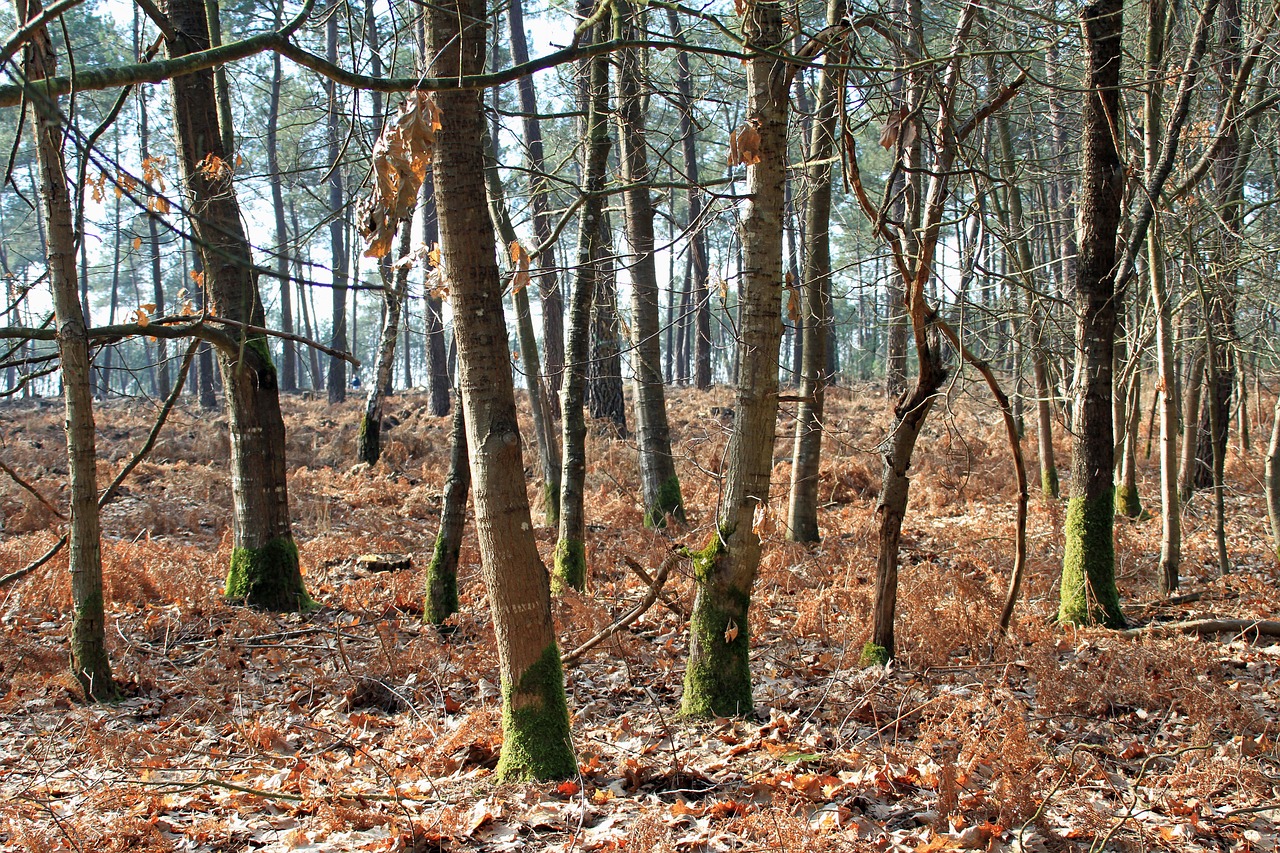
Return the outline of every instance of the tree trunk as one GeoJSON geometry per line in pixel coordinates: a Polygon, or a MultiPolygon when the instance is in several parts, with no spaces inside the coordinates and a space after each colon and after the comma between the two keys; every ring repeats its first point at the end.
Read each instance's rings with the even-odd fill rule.
{"type": "MultiPolygon", "coordinates": [[[[542,383],[537,344],[527,286],[513,287],[512,298],[517,319],[518,346],[530,397],[531,413],[543,476],[544,520],[548,526],[556,527],[559,523],[562,460],[554,436],[554,424],[550,399],[542,383]]],[[[518,243],[517,234],[508,214],[503,187],[492,148],[492,141],[485,135],[485,161],[490,210],[503,242],[509,247],[518,243]]]]}
{"type": "MultiPolygon", "coordinates": [[[[278,154],[278,132],[281,94],[283,81],[282,58],[276,51],[272,56],[272,72],[266,140],[270,188],[274,215],[276,268],[280,291],[281,324],[283,332],[291,334],[293,330],[291,295],[292,281],[289,275],[288,240],[283,193],[283,183],[278,154]]],[[[281,391],[288,393],[297,392],[297,349],[293,341],[282,340],[281,391]]],[[[281,26],[283,4],[276,9],[276,28],[281,26]]]]}
{"type": "MultiPolygon", "coordinates": [[[[234,328],[227,331],[241,343],[218,352],[231,428],[233,517],[233,551],[225,591],[227,598],[265,609],[285,611],[314,606],[304,588],[289,519],[284,425],[279,406],[277,378],[265,337],[234,328]]],[[[192,223],[202,258],[205,286],[221,317],[261,327],[265,319],[250,250],[218,126],[212,70],[175,77],[172,84],[176,132],[192,223]]],[[[206,20],[199,0],[167,0],[166,13],[181,37],[169,43],[170,56],[175,57],[209,48],[206,20]]]]}
{"type": "Polygon", "coordinates": [[[583,165],[583,192],[588,194],[579,218],[576,277],[570,301],[564,377],[561,393],[563,466],[561,481],[559,534],[555,553],[554,582],[557,587],[567,586],[580,590],[585,588],[586,574],[584,492],[586,465],[586,426],[584,409],[590,348],[592,305],[598,289],[597,284],[600,273],[603,202],[600,192],[604,186],[609,144],[608,133],[608,59],[596,56],[585,63],[587,113],[583,165]]]}
{"type": "MultiPolygon", "coordinates": [[[[375,372],[367,391],[365,406],[358,434],[357,455],[359,460],[374,465],[380,457],[383,404],[394,370],[395,352],[399,334],[401,310],[406,293],[409,267],[403,264],[392,271],[390,264],[379,263],[384,299],[384,316],[376,359],[375,372]]],[[[396,252],[397,257],[405,257],[410,251],[413,221],[407,220],[402,224],[399,245],[396,252]]]]}
{"type": "Polygon", "coordinates": [[[690,717],[737,716],[753,714],[749,650],[749,611],[752,588],[759,565],[761,547],[755,517],[767,511],[778,402],[778,360],[781,332],[782,241],[789,76],[771,54],[783,40],[781,8],[775,3],[747,2],[742,14],[745,46],[752,56],[747,65],[747,119],[759,135],[758,162],[747,166],[748,199],[743,210],[739,364],[733,434],[730,438],[717,527],[705,549],[694,556],[696,592],[690,623],[689,659],[685,674],[682,712],[690,717]]]}
{"type": "MultiPolygon", "coordinates": [[[[559,654],[551,613],[548,577],[536,548],[523,476],[523,464],[492,222],[481,200],[486,192],[482,146],[483,118],[479,93],[472,90],[451,90],[436,94],[442,125],[436,136],[434,163],[443,266],[449,275],[467,433],[471,440],[471,470],[475,493],[476,529],[497,643],[503,698],[503,743],[496,775],[503,780],[567,778],[577,774],[559,654]]],[[[484,68],[485,5],[478,0],[448,0],[427,8],[429,55],[434,55],[433,73],[476,75],[484,68]]]]}
{"type": "Polygon", "coordinates": [[[1113,130],[1119,120],[1119,89],[1123,25],[1121,0],[1097,0],[1082,8],[1082,21],[1088,52],[1086,88],[1082,118],[1083,155],[1079,207],[1079,253],[1074,301],[1077,318],[1076,338],[1075,439],[1072,462],[1073,478],[1067,513],[1059,621],[1074,624],[1103,623],[1110,627],[1124,627],[1114,575],[1114,453],[1112,415],[1112,369],[1116,319],[1114,284],[1116,249],[1124,175],[1113,130]]]}
{"type": "MultiPolygon", "coordinates": [[[[623,51],[619,61],[618,113],[622,179],[629,187],[624,194],[626,228],[632,254],[629,263],[632,291],[633,368],[635,375],[635,413],[645,526],[664,526],[668,517],[684,522],[683,500],[671,450],[661,359],[658,285],[654,254],[654,211],[648,185],[650,179],[640,76],[640,56],[636,50],[623,51]]],[[[635,36],[640,34],[635,10],[622,0],[618,12],[625,17],[623,27],[635,36]]]]}
{"type": "Polygon", "coordinates": [[[458,608],[457,568],[464,527],[471,477],[468,459],[468,444],[463,409],[460,404],[454,411],[450,436],[450,465],[444,488],[440,528],[435,543],[431,561],[427,570],[426,599],[423,617],[432,625],[441,626],[458,608]]]}
{"type": "MultiPolygon", "coordinates": [[[[68,454],[70,526],[69,555],[73,612],[70,642],[70,666],[89,701],[106,701],[117,695],[106,650],[99,511],[97,501],[95,430],[90,383],[91,362],[82,308],[77,291],[72,203],[62,157],[63,132],[55,98],[42,96],[32,100],[36,106],[33,124],[44,209],[48,222],[47,261],[57,323],[57,341],[62,372],[68,454]]],[[[37,27],[24,49],[22,72],[27,79],[37,80],[54,77],[57,69],[56,56],[46,26],[37,27]]],[[[44,11],[38,0],[17,0],[17,18],[24,23],[39,17],[44,11]]]]}
{"type": "MultiPolygon", "coordinates": [[[[839,73],[826,67],[840,60],[843,54],[828,53],[818,82],[817,111],[813,122],[807,173],[808,200],[805,208],[803,290],[800,330],[802,345],[799,403],[795,428],[787,534],[793,541],[814,542],[819,540],[817,496],[821,462],[824,399],[828,364],[831,262],[830,255],[830,222],[832,187],[831,160],[837,119],[837,101],[840,95],[839,73]]],[[[828,0],[827,26],[835,26],[845,15],[845,0],[828,0]]]]}
{"type": "MultiPolygon", "coordinates": [[[[527,165],[530,171],[529,192],[531,198],[533,231],[541,251],[537,258],[537,279],[542,305],[543,345],[546,387],[552,399],[560,392],[564,367],[564,299],[558,278],[555,243],[551,241],[550,186],[548,180],[534,79],[531,74],[519,77],[517,85],[521,106],[527,165]]],[[[512,0],[508,6],[508,18],[511,40],[512,61],[518,65],[529,61],[523,11],[523,0],[512,0]]]]}
{"type": "MultiPolygon", "coordinates": [[[[166,314],[164,285],[161,266],[159,229],[157,223],[159,214],[154,211],[148,211],[146,215],[152,279],[152,301],[155,305],[154,316],[160,317],[166,314]]],[[[163,399],[168,397],[171,389],[166,340],[162,338],[157,338],[155,364],[156,390],[157,396],[163,399]]],[[[139,140],[144,164],[151,159],[149,118],[145,93],[138,98],[139,114],[139,140]]]]}
{"type": "Polygon", "coordinates": [[[621,333],[617,310],[617,279],[614,261],[613,234],[609,213],[606,207],[600,219],[600,233],[597,258],[596,291],[592,306],[591,333],[591,355],[588,368],[587,407],[593,418],[611,421],[616,437],[623,438],[627,436],[626,409],[621,366],[621,333]]]}
{"type": "Polygon", "coordinates": [[[1265,462],[1265,486],[1269,520],[1273,541],[1273,551],[1280,560],[1280,396],[1278,396],[1273,412],[1273,424],[1265,462]]]}
{"type": "MultiPolygon", "coordinates": [[[[332,286],[332,331],[330,345],[333,350],[343,352],[348,350],[346,305],[348,260],[345,245],[345,224],[343,170],[339,161],[341,154],[340,106],[336,83],[328,79],[325,84],[328,103],[327,127],[328,159],[330,167],[329,190],[329,221],[332,286]]],[[[346,361],[335,356],[330,356],[326,388],[329,404],[342,403],[346,397],[346,361]]],[[[336,66],[338,59],[338,15],[329,15],[326,27],[326,59],[336,66]]]]}
{"type": "MultiPolygon", "coordinates": [[[[445,341],[442,297],[428,288],[424,301],[427,382],[431,414],[440,418],[450,412],[450,376],[445,341]]],[[[438,242],[438,226],[434,193],[434,179],[429,172],[423,186],[423,197],[421,201],[424,243],[429,249],[438,242]]],[[[406,361],[406,376],[410,367],[406,361]]]]}
{"type": "MultiPolygon", "coordinates": [[[[702,222],[703,201],[700,187],[697,129],[694,119],[694,104],[689,59],[685,50],[677,50],[676,104],[679,111],[679,130],[685,177],[689,185],[687,191],[687,223],[691,269],[691,283],[687,285],[694,305],[691,309],[686,299],[681,315],[688,317],[689,310],[693,311],[694,342],[692,347],[694,383],[698,389],[708,389],[712,384],[709,266],[706,231],[702,222]]],[[[684,40],[674,9],[667,8],[667,20],[673,41],[683,46],[684,40]]]]}

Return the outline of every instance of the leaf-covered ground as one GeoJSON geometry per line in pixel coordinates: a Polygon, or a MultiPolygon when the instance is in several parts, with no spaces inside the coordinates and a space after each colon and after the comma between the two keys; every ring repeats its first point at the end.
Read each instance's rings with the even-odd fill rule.
{"type": "MultiPolygon", "coordinates": [[[[581,777],[565,784],[496,785],[492,772],[500,742],[496,662],[473,534],[462,548],[462,612],[447,637],[420,623],[423,571],[435,533],[447,460],[448,420],[427,417],[421,397],[395,397],[384,460],[373,470],[352,465],[359,400],[339,407],[287,400],[292,503],[309,591],[325,606],[307,617],[270,615],[228,607],[217,597],[230,547],[226,419],[190,408],[176,410],[156,449],[104,514],[110,653],[127,698],[112,706],[85,706],[65,668],[69,593],[65,554],[0,592],[0,849],[37,851],[500,850],[1275,850],[1280,817],[1277,684],[1280,644],[1241,635],[1158,636],[1061,629],[1053,625],[1063,508],[1036,496],[1031,507],[1029,574],[1010,638],[993,646],[995,623],[1012,558],[1013,478],[996,411],[958,391],[932,418],[917,455],[902,557],[897,664],[860,668],[873,586],[879,441],[888,420],[874,388],[834,391],[822,479],[824,542],[809,548],[784,541],[777,515],[764,519],[766,544],[751,626],[757,719],[692,724],[678,717],[691,580],[678,569],[667,584],[670,596],[566,671],[581,777]],[[373,552],[411,555],[408,571],[369,573],[354,558],[373,552]]],[[[590,591],[555,603],[564,649],[574,648],[642,600],[647,589],[627,561],[655,571],[675,543],[701,545],[711,528],[727,430],[727,396],[676,391],[670,407],[691,526],[664,534],[642,529],[634,443],[599,434],[589,443],[590,591]]],[[[1159,518],[1118,522],[1118,572],[1127,615],[1135,626],[1202,617],[1275,618],[1279,598],[1261,491],[1262,448],[1231,450],[1228,541],[1235,574],[1217,578],[1207,495],[1186,510],[1182,603],[1156,603],[1159,518]]],[[[13,402],[0,406],[0,459],[60,508],[65,505],[65,456],[60,405],[13,402]]],[[[0,478],[0,576],[21,568],[52,546],[64,522],[7,477],[0,478]]],[[[98,408],[100,478],[105,484],[143,441],[155,406],[131,400],[98,408]]],[[[779,437],[771,507],[785,512],[790,438],[779,437]]],[[[1142,497],[1155,502],[1158,472],[1143,459],[1142,497]]],[[[525,448],[531,497],[539,493],[532,450],[525,448]]],[[[544,560],[554,547],[554,531],[538,529],[544,560]]]]}

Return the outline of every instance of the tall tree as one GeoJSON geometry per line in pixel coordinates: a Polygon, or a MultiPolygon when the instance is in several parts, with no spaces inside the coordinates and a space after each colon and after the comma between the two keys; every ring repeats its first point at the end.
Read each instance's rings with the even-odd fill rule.
{"type": "MultiPolygon", "coordinates": [[[[485,196],[482,102],[476,90],[454,89],[436,95],[441,117],[433,159],[443,269],[449,277],[467,432],[470,440],[477,534],[497,643],[503,698],[503,741],[497,772],[503,779],[562,778],[577,775],[559,653],[551,612],[548,576],[537,551],[523,478],[511,475],[524,469],[492,223],[485,205],[476,203],[485,196]]],[[[450,0],[427,7],[427,44],[437,72],[463,76],[479,74],[484,64],[486,11],[483,0],[450,0]]]]}
{"type": "MultiPolygon", "coordinates": [[[[586,467],[586,425],[584,409],[590,348],[592,306],[598,291],[602,254],[601,247],[605,175],[609,148],[608,127],[608,59],[602,56],[586,60],[584,68],[586,113],[582,175],[584,199],[579,219],[576,272],[569,308],[569,323],[562,392],[562,462],[559,535],[556,548],[554,572],[557,585],[565,585],[581,590],[586,586],[586,567],[584,494],[586,467]]],[[[597,32],[604,32],[605,22],[596,24],[597,32]]]]}
{"type": "Polygon", "coordinates": [[[1082,164],[1079,197],[1079,255],[1074,296],[1076,326],[1075,439],[1072,456],[1072,483],[1067,512],[1059,618],[1064,623],[1085,624],[1102,623],[1115,628],[1124,626],[1114,574],[1114,456],[1112,410],[1113,352],[1116,326],[1115,277],[1117,265],[1116,240],[1119,227],[1124,174],[1114,130],[1120,123],[1119,94],[1123,25],[1121,0],[1096,0],[1082,7],[1081,16],[1087,56],[1084,103],[1082,113],[1082,164]]]}
{"type": "MultiPolygon", "coordinates": [[[[632,255],[629,259],[632,293],[633,366],[636,396],[635,407],[645,525],[661,527],[669,516],[684,521],[683,500],[672,454],[662,375],[657,274],[654,255],[654,209],[649,189],[651,179],[646,141],[640,57],[636,49],[623,50],[619,62],[618,97],[619,138],[623,181],[628,186],[624,194],[625,223],[632,255]]],[[[635,39],[640,35],[636,12],[625,0],[619,0],[619,14],[623,16],[623,30],[635,39]]]]}
{"type": "MultiPolygon", "coordinates": [[[[280,289],[281,330],[288,334],[293,333],[293,323],[291,291],[293,284],[289,274],[288,238],[283,190],[283,177],[279,160],[279,127],[283,81],[282,57],[277,51],[272,56],[272,65],[266,137],[267,157],[272,206],[274,217],[276,271],[280,289]]],[[[286,338],[282,343],[282,354],[280,388],[283,392],[292,393],[298,389],[297,349],[294,343],[286,338]]],[[[282,25],[282,3],[276,7],[275,20],[277,29],[282,25]]]]}
{"type": "MultiPolygon", "coordinates": [[[[346,251],[344,186],[341,159],[341,107],[336,81],[326,80],[328,106],[326,129],[330,169],[329,180],[329,222],[332,283],[332,330],[330,346],[336,352],[346,351],[349,347],[347,335],[347,288],[348,260],[346,251]]],[[[330,404],[343,402],[346,397],[346,362],[335,355],[330,358],[326,386],[330,404]]],[[[326,60],[336,66],[338,57],[338,15],[330,14],[326,24],[326,60]]]]}
{"type": "MultiPolygon", "coordinates": [[[[105,645],[105,612],[102,581],[101,534],[97,497],[95,430],[90,383],[91,362],[83,313],[77,290],[72,202],[62,154],[64,139],[62,117],[52,88],[32,84],[31,97],[35,115],[32,123],[41,178],[41,195],[48,224],[47,260],[56,316],[58,349],[61,362],[69,466],[70,504],[70,566],[73,615],[70,643],[70,665],[73,673],[89,700],[104,701],[117,696],[105,645]]],[[[23,74],[29,81],[50,78],[56,73],[57,58],[46,26],[37,25],[23,49],[23,74]]],[[[38,0],[17,0],[17,18],[23,25],[39,18],[45,10],[38,0]]]]}
{"type": "Polygon", "coordinates": [[[781,337],[782,237],[787,152],[786,133],[791,73],[777,55],[784,42],[781,6],[766,0],[750,0],[741,8],[744,43],[751,56],[747,63],[746,123],[737,131],[738,144],[747,139],[747,200],[742,220],[742,273],[740,277],[740,335],[734,421],[716,528],[705,548],[694,556],[696,592],[690,623],[689,659],[685,674],[682,711],[691,717],[738,716],[753,713],[749,652],[749,611],[752,589],[759,565],[761,546],[755,518],[767,509],[778,404],[778,356],[781,337]]]}
{"type": "MultiPolygon", "coordinates": [[[[176,77],[172,83],[174,118],[192,226],[201,259],[206,297],[231,324],[226,330],[236,344],[219,348],[218,355],[230,422],[233,511],[233,549],[225,591],[228,598],[266,609],[286,611],[313,606],[304,588],[289,516],[285,429],[280,409],[278,381],[265,336],[245,330],[244,325],[264,327],[265,317],[254,266],[218,121],[213,71],[203,70],[176,77]]],[[[163,9],[178,37],[168,41],[169,56],[177,58],[210,47],[207,21],[201,0],[167,0],[163,9]]]]}

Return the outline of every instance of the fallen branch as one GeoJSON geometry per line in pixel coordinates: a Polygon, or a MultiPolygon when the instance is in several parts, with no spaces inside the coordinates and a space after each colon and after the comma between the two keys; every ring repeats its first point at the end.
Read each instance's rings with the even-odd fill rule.
{"type": "Polygon", "coordinates": [[[1205,635],[1221,633],[1232,633],[1240,636],[1267,637],[1280,637],[1280,621],[1253,619],[1220,619],[1208,618],[1181,622],[1153,624],[1140,628],[1119,631],[1119,635],[1133,638],[1171,634],[1186,634],[1205,635]]]}
{"type": "Polygon", "coordinates": [[[674,600],[671,595],[660,587],[655,580],[642,566],[629,556],[623,555],[621,559],[650,589],[658,588],[661,602],[682,621],[688,620],[689,616],[678,600],[674,600]]]}
{"type": "Polygon", "coordinates": [[[602,642],[633,623],[650,608],[660,595],[662,588],[671,569],[683,556],[679,552],[673,551],[668,555],[659,568],[651,583],[649,592],[644,599],[623,617],[602,630],[562,658],[562,665],[567,667],[575,664],[589,651],[602,642]]]}

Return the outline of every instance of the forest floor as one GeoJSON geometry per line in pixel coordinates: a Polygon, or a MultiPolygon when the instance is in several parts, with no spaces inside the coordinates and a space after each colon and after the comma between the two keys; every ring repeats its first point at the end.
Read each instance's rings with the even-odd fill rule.
{"type": "MultiPolygon", "coordinates": [[[[785,512],[792,416],[784,411],[751,624],[756,718],[692,724],[678,717],[692,583],[682,566],[667,585],[672,596],[565,671],[582,776],[564,784],[497,785],[492,774],[500,741],[495,651],[472,531],[461,558],[461,611],[449,636],[421,623],[423,575],[436,531],[447,464],[448,419],[427,417],[423,396],[392,398],[384,459],[374,468],[353,465],[359,400],[339,406],[287,399],[291,499],[308,588],[323,607],[312,614],[276,616],[224,605],[218,595],[230,548],[226,418],[184,404],[103,518],[110,657],[127,697],[115,705],[85,706],[66,668],[69,595],[66,554],[0,591],[0,849],[36,851],[463,850],[801,851],[1074,850],[1276,851],[1280,816],[1280,643],[1228,632],[1203,636],[1064,629],[1054,625],[1064,506],[1032,492],[1027,583],[1008,640],[993,642],[1011,562],[1015,488],[997,410],[960,388],[934,413],[919,445],[902,551],[897,661],[891,668],[859,666],[873,595],[879,440],[887,425],[886,406],[875,388],[833,390],[821,479],[823,543],[805,547],[785,541],[778,518],[785,512]],[[371,552],[410,554],[412,569],[371,575],[354,558],[371,552]]],[[[676,543],[701,546],[712,528],[730,395],[673,391],[670,408],[690,526],[665,533],[642,528],[634,443],[592,433],[588,485],[590,591],[555,602],[563,648],[572,649],[634,605],[647,590],[626,560],[655,570],[676,543]]],[[[1254,422],[1254,450],[1229,455],[1228,543],[1234,574],[1217,576],[1208,495],[1198,495],[1184,514],[1183,601],[1161,604],[1155,590],[1161,520],[1117,521],[1118,571],[1126,614],[1133,627],[1205,617],[1274,619],[1280,599],[1261,486],[1263,433],[1254,422]]],[[[66,500],[61,401],[0,403],[0,458],[60,508],[66,500]]],[[[0,576],[21,568],[51,547],[65,523],[8,478],[0,476],[0,576]]],[[[98,407],[100,483],[116,473],[146,437],[156,405],[122,400],[98,407]]],[[[1159,471],[1143,458],[1140,493],[1156,505],[1159,471]]],[[[538,527],[539,548],[549,560],[555,531],[538,527]]],[[[526,477],[536,498],[533,450],[526,448],[526,477]]],[[[1070,447],[1057,447],[1064,472],[1070,447]]]]}

